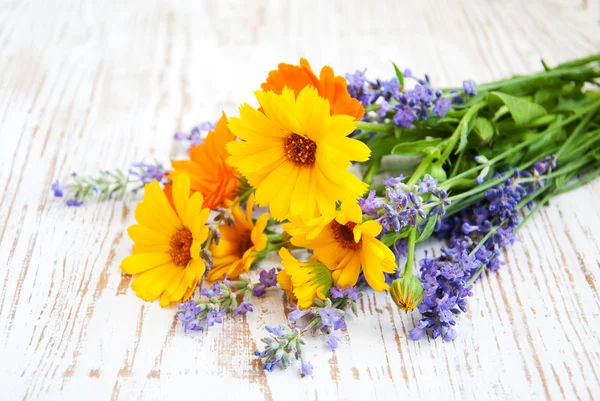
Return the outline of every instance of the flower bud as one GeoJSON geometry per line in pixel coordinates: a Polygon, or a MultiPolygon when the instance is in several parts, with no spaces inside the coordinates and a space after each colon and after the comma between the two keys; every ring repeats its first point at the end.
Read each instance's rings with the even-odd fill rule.
{"type": "Polygon", "coordinates": [[[415,277],[405,277],[394,280],[390,291],[393,301],[397,304],[399,308],[405,311],[412,311],[421,303],[424,297],[424,291],[419,279],[415,277]]]}

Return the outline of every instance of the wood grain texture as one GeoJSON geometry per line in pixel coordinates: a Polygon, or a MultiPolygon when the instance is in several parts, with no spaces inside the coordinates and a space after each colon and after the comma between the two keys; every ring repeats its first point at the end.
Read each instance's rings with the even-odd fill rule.
{"type": "Polygon", "coordinates": [[[519,235],[520,241],[505,253],[507,265],[497,274],[487,275],[476,286],[469,313],[460,319],[460,337],[451,344],[434,341],[411,342],[406,335],[419,316],[399,313],[385,294],[369,294],[360,302],[361,319],[350,319],[342,347],[332,354],[319,338],[308,339],[307,356],[315,367],[314,376],[302,379],[293,371],[264,374],[254,356],[265,325],[286,321],[286,310],[281,293],[273,292],[245,319],[228,320],[205,335],[186,337],[174,320],[174,310],[141,301],[129,290],[130,279],[119,272],[118,263],[132,248],[124,229],[134,221],[132,212],[140,196],[128,196],[124,201],[89,203],[76,210],[51,196],[50,183],[73,172],[92,173],[101,168],[122,167],[147,155],[165,163],[185,150],[172,142],[172,132],[218,116],[221,110],[234,114],[239,103],[252,100],[252,92],[279,61],[294,62],[305,55],[315,67],[330,63],[338,73],[368,67],[370,76],[391,76],[390,60],[419,72],[428,72],[436,85],[456,85],[468,77],[480,82],[539,69],[540,56],[552,64],[600,50],[600,2],[596,0],[380,1],[243,1],[139,1],[74,1],[0,2],[0,338],[0,400],[143,400],[212,397],[273,400],[434,399],[480,400],[597,399],[600,389],[600,244],[599,180],[559,198],[537,215],[519,235]]]}

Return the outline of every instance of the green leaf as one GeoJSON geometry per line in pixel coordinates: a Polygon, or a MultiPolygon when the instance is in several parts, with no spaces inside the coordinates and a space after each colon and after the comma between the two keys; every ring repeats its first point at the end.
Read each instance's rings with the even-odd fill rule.
{"type": "Polygon", "coordinates": [[[416,156],[420,156],[426,154],[426,149],[430,148],[434,148],[443,140],[440,138],[434,138],[427,140],[428,139],[410,142],[400,143],[398,144],[392,149],[391,154],[395,155],[416,156]]]}
{"type": "Polygon", "coordinates": [[[424,241],[430,237],[433,232],[435,228],[438,216],[436,215],[437,216],[430,217],[428,221],[420,235],[416,240],[416,244],[418,244],[424,241]]]}
{"type": "Polygon", "coordinates": [[[394,67],[396,75],[400,84],[400,88],[404,88],[404,78],[402,73],[395,63],[392,63],[394,67]]]}
{"type": "Polygon", "coordinates": [[[494,128],[491,122],[487,118],[481,117],[476,117],[474,125],[474,130],[476,134],[481,138],[482,143],[486,143],[490,141],[494,134],[494,128]]]}
{"type": "Polygon", "coordinates": [[[458,153],[465,149],[468,143],[468,137],[470,133],[474,126],[474,123],[475,119],[471,118],[466,121],[462,122],[461,123],[460,140],[458,148],[456,152],[457,153],[458,153]]]}
{"type": "Polygon", "coordinates": [[[392,150],[399,142],[394,138],[388,138],[379,141],[375,145],[371,146],[371,158],[375,158],[385,156],[390,154],[392,150]]]}
{"type": "Polygon", "coordinates": [[[488,94],[489,100],[495,99],[506,105],[515,122],[519,126],[524,125],[547,113],[547,111],[541,106],[528,99],[514,96],[499,92],[492,92],[488,94]]]}

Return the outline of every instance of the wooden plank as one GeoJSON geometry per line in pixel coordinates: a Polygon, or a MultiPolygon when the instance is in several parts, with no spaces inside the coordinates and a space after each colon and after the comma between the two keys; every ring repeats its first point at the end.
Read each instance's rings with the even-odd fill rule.
{"type": "Polygon", "coordinates": [[[0,7],[0,260],[0,379],[4,399],[155,399],[226,394],[225,399],[393,399],[413,397],[424,399],[594,399],[600,390],[600,300],[598,293],[600,254],[600,182],[594,182],[553,202],[520,233],[519,242],[505,253],[507,265],[497,274],[488,275],[476,286],[469,313],[460,320],[460,337],[451,344],[427,340],[415,343],[406,338],[419,316],[400,313],[385,294],[368,294],[361,303],[361,318],[350,320],[342,346],[332,354],[320,338],[308,338],[306,354],[316,369],[312,377],[301,379],[292,371],[265,374],[252,354],[259,347],[264,325],[285,322],[287,309],[283,296],[273,289],[245,319],[232,319],[200,336],[185,336],[174,320],[174,309],[142,302],[129,289],[130,279],[119,272],[118,264],[132,246],[124,231],[134,220],[132,212],[140,196],[130,195],[124,201],[89,203],[78,209],[67,208],[48,191],[52,182],[75,171],[88,174],[102,168],[123,167],[148,155],[164,163],[185,153],[183,147],[173,143],[171,133],[218,116],[221,110],[234,114],[239,103],[252,100],[252,92],[276,64],[306,56],[315,67],[330,63],[339,73],[367,67],[370,76],[392,76],[391,60],[416,72],[429,73],[435,85],[455,85],[468,78],[480,82],[539,69],[542,55],[551,64],[592,53],[600,48],[600,4],[593,1],[383,1],[372,4],[356,1],[287,1],[153,2],[65,2],[4,2],[0,7]]]}

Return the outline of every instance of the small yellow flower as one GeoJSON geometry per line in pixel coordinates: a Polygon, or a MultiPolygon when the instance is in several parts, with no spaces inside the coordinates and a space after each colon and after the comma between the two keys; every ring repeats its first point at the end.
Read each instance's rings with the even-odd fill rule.
{"type": "Polygon", "coordinates": [[[277,279],[280,287],[286,291],[288,295],[293,294],[291,298],[296,300],[299,308],[303,310],[312,306],[315,298],[325,300],[329,294],[329,291],[332,285],[332,275],[328,268],[319,262],[314,258],[306,262],[299,262],[287,249],[282,248],[279,252],[284,268],[278,275],[277,279]]]}
{"type": "Polygon", "coordinates": [[[159,184],[155,181],[145,186],[144,198],[137,206],[135,216],[138,224],[129,227],[128,233],[134,244],[132,254],[123,260],[120,267],[123,272],[138,275],[132,283],[132,288],[140,298],[150,301],[160,297],[160,306],[165,306],[172,302],[184,300],[190,297],[206,270],[204,261],[200,257],[201,246],[206,241],[209,231],[205,224],[209,214],[209,208],[202,209],[203,199],[202,193],[196,192],[190,198],[190,179],[183,174],[173,178],[172,195],[175,209],[171,206],[159,184]]]}
{"type": "Polygon", "coordinates": [[[321,214],[329,214],[335,211],[337,200],[355,202],[367,189],[367,185],[347,170],[352,161],[367,161],[371,151],[363,142],[347,137],[357,127],[353,117],[341,114],[331,116],[329,101],[321,96],[314,87],[309,85],[303,88],[296,97],[294,92],[286,86],[280,94],[272,92],[254,92],[262,111],[245,104],[240,107],[240,118],[230,118],[229,128],[233,134],[243,141],[228,142],[227,149],[231,155],[226,161],[241,173],[256,190],[256,203],[261,206],[270,206],[271,216],[280,221],[290,217],[312,218],[321,214]]]}
{"type": "Polygon", "coordinates": [[[269,213],[264,213],[257,219],[256,224],[253,224],[252,213],[254,205],[254,195],[252,194],[248,199],[245,213],[238,204],[232,208],[232,214],[236,225],[230,227],[226,224],[221,224],[218,229],[221,237],[218,245],[215,243],[211,244],[210,250],[213,261],[213,266],[207,276],[208,280],[213,281],[221,279],[226,274],[228,278],[236,278],[243,272],[247,272],[256,258],[256,254],[266,248],[268,237],[263,233],[267,225],[269,217],[269,213]]]}
{"type": "Polygon", "coordinates": [[[395,258],[391,250],[376,238],[380,233],[382,229],[381,225],[373,220],[362,222],[362,213],[359,206],[355,203],[343,203],[341,211],[336,213],[307,221],[292,220],[282,226],[292,237],[291,241],[293,245],[314,250],[314,256],[333,271],[332,275],[334,283],[343,287],[356,285],[361,269],[367,282],[374,290],[379,291],[389,289],[389,285],[385,281],[384,272],[392,274],[395,270],[395,258]]]}
{"type": "Polygon", "coordinates": [[[405,311],[412,311],[421,303],[424,297],[424,291],[421,283],[419,279],[415,277],[407,277],[403,278],[400,278],[393,281],[390,292],[393,300],[399,308],[405,311]]]}

